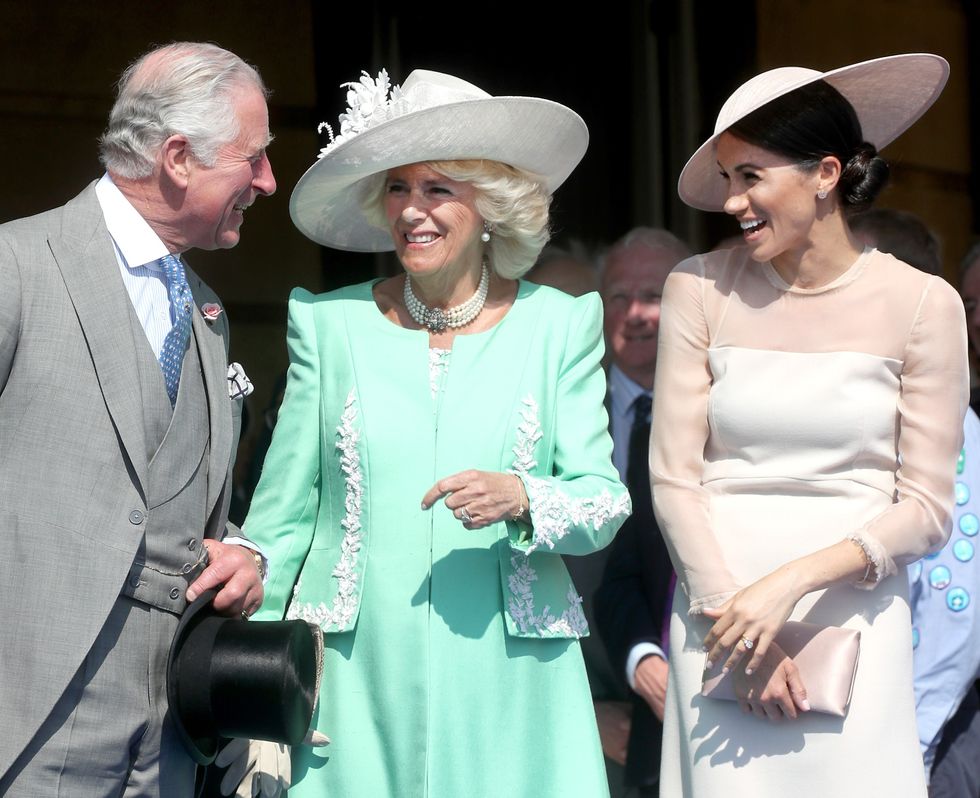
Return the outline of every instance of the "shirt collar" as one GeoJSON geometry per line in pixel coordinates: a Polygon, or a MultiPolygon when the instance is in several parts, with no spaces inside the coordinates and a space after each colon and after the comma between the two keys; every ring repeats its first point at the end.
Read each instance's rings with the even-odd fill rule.
{"type": "Polygon", "coordinates": [[[632,412],[632,407],[637,397],[643,394],[651,396],[652,394],[630,378],[613,363],[610,367],[609,384],[609,389],[611,397],[611,409],[614,414],[621,417],[625,417],[632,412]]]}
{"type": "Polygon", "coordinates": [[[134,269],[141,266],[148,266],[154,269],[159,268],[154,262],[168,254],[167,247],[114,183],[109,175],[105,174],[96,184],[96,195],[102,211],[108,231],[127,268],[134,269]]]}

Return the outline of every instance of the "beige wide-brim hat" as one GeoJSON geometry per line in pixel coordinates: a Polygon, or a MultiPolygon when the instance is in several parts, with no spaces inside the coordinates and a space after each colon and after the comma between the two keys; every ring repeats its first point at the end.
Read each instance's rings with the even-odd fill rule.
{"type": "Polygon", "coordinates": [[[396,166],[429,161],[479,159],[497,161],[524,170],[539,179],[550,194],[561,185],[582,158],[588,145],[588,129],[579,115],[563,105],[545,99],[511,96],[494,97],[462,79],[432,71],[414,70],[400,87],[390,88],[385,71],[374,81],[365,72],[359,83],[348,84],[348,111],[340,117],[341,130],[297,183],[290,198],[290,216],[301,233],[323,245],[350,251],[376,252],[395,249],[389,232],[370,224],[361,207],[361,181],[396,166]]]}
{"type": "Polygon", "coordinates": [[[822,79],[839,91],[852,104],[860,123],[864,139],[880,150],[900,135],[925,113],[941,93],[949,75],[949,65],[942,57],[924,52],[883,57],[825,72],[799,67],[786,67],[770,70],[754,77],[738,88],[725,103],[718,115],[713,135],[707,139],[688,161],[679,178],[678,193],[686,204],[706,211],[721,211],[727,196],[727,185],[719,173],[715,152],[718,137],[733,124],[770,102],[810,83],[822,79]]]}

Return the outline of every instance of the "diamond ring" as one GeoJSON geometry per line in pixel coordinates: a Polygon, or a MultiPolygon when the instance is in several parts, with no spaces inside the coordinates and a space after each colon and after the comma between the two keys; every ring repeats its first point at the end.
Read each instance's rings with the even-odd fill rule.
{"type": "Polygon", "coordinates": [[[467,508],[464,506],[461,510],[461,520],[465,523],[472,523],[472,518],[468,512],[467,508]]]}
{"type": "Polygon", "coordinates": [[[741,639],[743,645],[746,650],[751,650],[754,646],[754,642],[746,637],[743,636],[741,639]]]}

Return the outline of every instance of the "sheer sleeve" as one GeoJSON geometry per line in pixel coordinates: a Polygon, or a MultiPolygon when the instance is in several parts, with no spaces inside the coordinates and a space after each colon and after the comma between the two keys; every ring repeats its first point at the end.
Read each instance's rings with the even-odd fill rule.
{"type": "Polygon", "coordinates": [[[694,258],[681,263],[667,279],[662,300],[650,452],[650,469],[655,511],[673,561],[680,585],[688,597],[692,614],[717,606],[740,588],[730,573],[713,533],[708,496],[702,482],[705,446],[708,436],[708,399],[711,381],[707,350],[709,342],[708,324],[704,311],[704,281],[700,258],[694,258]]]}
{"type": "Polygon", "coordinates": [[[877,582],[896,571],[896,563],[907,563],[942,547],[949,537],[956,459],[962,445],[962,425],[968,401],[968,381],[965,318],[962,302],[952,287],[940,278],[932,277],[927,284],[909,334],[903,364],[899,399],[898,460],[895,503],[847,537],[863,547],[873,567],[873,572],[862,586],[873,587],[877,582]]]}

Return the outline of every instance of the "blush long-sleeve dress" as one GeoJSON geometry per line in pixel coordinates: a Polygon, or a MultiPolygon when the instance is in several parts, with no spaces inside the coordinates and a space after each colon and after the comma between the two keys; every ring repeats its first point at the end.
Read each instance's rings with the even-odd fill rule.
{"type": "Polygon", "coordinates": [[[925,795],[912,698],[912,651],[905,565],[942,546],[949,533],[955,469],[967,396],[965,315],[958,294],[941,278],[927,276],[888,255],[868,249],[833,283],[809,291],[788,286],[769,263],[755,263],[741,247],[688,259],[670,275],[663,295],[650,466],[656,507],[679,577],[670,632],[670,666],[661,773],[663,798],[783,795],[806,798],[925,795]],[[811,712],[778,724],[743,714],[736,703],[700,697],[704,655],[700,645],[712,622],[701,614],[780,565],[847,538],[864,548],[880,580],[870,586],[841,585],[806,595],[791,614],[794,619],[861,629],[861,652],[850,708],[845,719],[811,712]]]}
{"type": "Polygon", "coordinates": [[[300,618],[319,625],[325,632],[324,678],[314,725],[333,739],[327,748],[294,747],[292,797],[333,798],[602,797],[608,794],[596,723],[578,639],[588,633],[585,616],[560,554],[585,554],[606,545],[630,512],[630,499],[613,466],[603,399],[601,302],[595,293],[577,299],[521,281],[515,303],[497,326],[480,333],[455,337],[451,352],[430,349],[428,331],[403,329],[383,318],[367,283],[316,296],[297,288],[289,302],[289,380],[275,434],[245,527],[271,561],[261,618],[300,618]],[[528,490],[532,529],[501,521],[481,529],[465,529],[442,501],[423,511],[420,499],[438,479],[468,469],[518,473],[528,490]]]}

